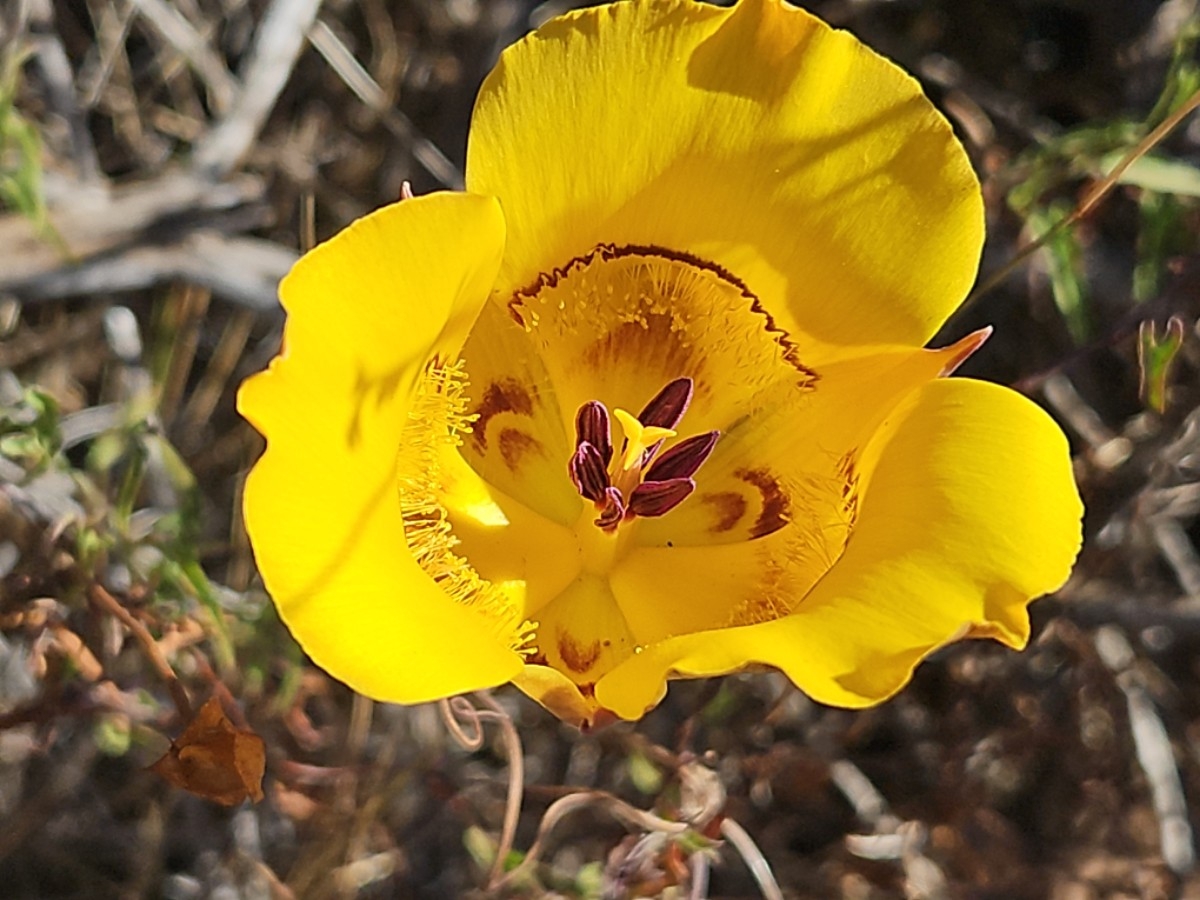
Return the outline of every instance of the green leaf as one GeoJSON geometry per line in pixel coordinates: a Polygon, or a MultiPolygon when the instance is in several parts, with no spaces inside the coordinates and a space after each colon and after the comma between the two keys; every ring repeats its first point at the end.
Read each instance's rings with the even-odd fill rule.
{"type": "Polygon", "coordinates": [[[23,65],[31,52],[29,47],[13,42],[0,58],[0,203],[19,212],[31,221],[39,235],[65,252],[66,246],[49,220],[42,187],[42,152],[40,136],[33,124],[25,120],[14,105],[23,65]]]}
{"type": "Polygon", "coordinates": [[[1078,344],[1085,343],[1090,335],[1091,327],[1083,261],[1082,249],[1073,229],[1056,227],[1070,212],[1070,203],[1059,200],[1046,209],[1032,212],[1027,221],[1036,238],[1051,233],[1045,244],[1038,252],[1046,268],[1054,301],[1063,317],[1072,336],[1078,344]]]}
{"type": "MultiPolygon", "coordinates": [[[[1200,197],[1200,169],[1188,163],[1151,154],[1147,154],[1134,161],[1117,179],[1119,183],[1162,193],[1193,197],[1200,197]]],[[[1100,167],[1104,173],[1111,172],[1119,163],[1126,153],[1119,151],[1108,154],[1101,160],[1100,167]]]]}
{"type": "Polygon", "coordinates": [[[113,713],[100,715],[95,724],[93,730],[93,739],[98,750],[106,756],[115,757],[122,757],[129,751],[131,744],[131,726],[127,716],[113,713]]]}
{"type": "Polygon", "coordinates": [[[463,833],[463,845],[469,855],[481,871],[488,871],[492,865],[498,850],[497,842],[488,832],[478,826],[472,825],[466,828],[463,833]]]}
{"type": "Polygon", "coordinates": [[[589,900],[601,897],[604,887],[604,866],[599,862],[594,861],[583,864],[575,875],[575,889],[580,896],[589,900]]]}
{"type": "Polygon", "coordinates": [[[661,791],[663,783],[662,773],[646,755],[639,752],[632,752],[627,761],[627,770],[632,783],[642,794],[649,796],[655,796],[661,791]]]}
{"type": "Polygon", "coordinates": [[[1132,292],[1135,302],[1140,303],[1157,296],[1161,288],[1162,279],[1170,257],[1187,253],[1193,240],[1184,218],[1185,206],[1175,195],[1145,191],[1139,201],[1139,227],[1137,241],[1137,256],[1133,276],[1132,292]]]}
{"type": "Polygon", "coordinates": [[[1141,379],[1141,394],[1143,402],[1149,407],[1160,413],[1164,412],[1166,404],[1166,385],[1172,366],[1183,343],[1185,324],[1181,316],[1173,315],[1168,321],[1162,335],[1157,334],[1157,327],[1152,320],[1142,321],[1139,330],[1138,355],[1141,379]]]}

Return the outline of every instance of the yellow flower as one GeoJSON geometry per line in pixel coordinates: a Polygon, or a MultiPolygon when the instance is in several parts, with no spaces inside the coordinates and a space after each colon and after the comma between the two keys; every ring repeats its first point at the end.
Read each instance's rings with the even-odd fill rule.
{"type": "Polygon", "coordinates": [[[1062,433],[1035,405],[1004,387],[946,376],[987,337],[980,332],[942,350],[922,349],[972,283],[983,236],[981,192],[962,149],[914,80],[852,38],[777,0],[743,0],[730,10],[684,0],[636,0],[569,13],[508,50],[481,89],[470,132],[466,193],[430,195],[379,209],[305,256],[280,286],[288,318],[281,356],[242,388],[239,406],[269,442],[245,486],[245,515],[258,563],[281,615],[313,660],[360,692],[386,701],[419,702],[511,681],[569,722],[638,717],[662,698],[668,678],[719,675],[757,664],[775,666],[817,701],[854,708],[878,703],[901,689],[922,657],[954,638],[986,635],[1018,649],[1029,639],[1028,600],[1062,584],[1079,547],[1081,510],[1062,433]]]}

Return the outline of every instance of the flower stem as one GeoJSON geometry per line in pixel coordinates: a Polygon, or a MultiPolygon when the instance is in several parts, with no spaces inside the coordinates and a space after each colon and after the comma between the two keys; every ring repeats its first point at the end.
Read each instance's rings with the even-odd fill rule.
{"type": "Polygon", "coordinates": [[[524,776],[523,752],[519,736],[512,719],[487,691],[477,691],[473,695],[484,709],[475,708],[465,697],[455,697],[439,702],[439,708],[448,731],[463,748],[473,752],[479,749],[483,742],[483,722],[489,721],[499,725],[509,765],[508,791],[504,819],[487,885],[489,891],[497,887],[504,873],[504,864],[513,846],[522,803],[524,776]]]}

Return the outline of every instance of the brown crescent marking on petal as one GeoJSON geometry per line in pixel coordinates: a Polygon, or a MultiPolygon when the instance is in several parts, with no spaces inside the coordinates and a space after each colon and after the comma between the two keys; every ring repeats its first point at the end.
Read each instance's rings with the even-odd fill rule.
{"type": "Polygon", "coordinates": [[[580,673],[587,671],[594,665],[601,653],[601,646],[599,641],[594,641],[586,647],[582,646],[568,632],[558,632],[558,647],[559,653],[565,665],[573,672],[580,673]]]}
{"type": "Polygon", "coordinates": [[[615,361],[629,357],[653,360],[664,372],[685,373],[694,379],[698,393],[708,391],[704,371],[704,360],[696,357],[693,349],[683,346],[673,334],[670,315],[663,313],[647,313],[643,322],[623,322],[593,342],[584,350],[581,361],[591,369],[603,374],[609,370],[615,361]]]}
{"type": "Polygon", "coordinates": [[[499,435],[499,450],[505,464],[514,474],[519,467],[522,459],[528,452],[542,452],[542,443],[535,438],[515,428],[504,428],[499,435]]]}
{"type": "Polygon", "coordinates": [[[524,298],[534,296],[543,289],[553,287],[573,271],[584,269],[597,259],[608,260],[629,256],[653,257],[682,263],[708,271],[736,289],[749,301],[750,311],[764,318],[766,331],[771,334],[782,349],[784,359],[802,375],[800,387],[811,388],[821,378],[817,372],[801,363],[798,350],[786,331],[777,325],[773,318],[746,284],[722,266],[694,255],[654,245],[630,245],[598,244],[591,252],[573,258],[561,266],[540,274],[528,287],[514,292],[508,303],[509,314],[521,325],[526,325],[521,310],[524,298]]]}
{"type": "Polygon", "coordinates": [[[706,504],[714,508],[718,518],[714,525],[710,526],[710,531],[716,533],[730,531],[735,527],[745,514],[747,509],[747,500],[738,492],[719,492],[701,495],[699,499],[706,504]]]}
{"type": "Polygon", "coordinates": [[[762,500],[762,508],[756,521],[750,531],[751,538],[758,538],[777,531],[789,522],[790,501],[777,479],[765,467],[756,469],[740,469],[734,473],[735,477],[755,487],[760,493],[762,500]]]}
{"type": "Polygon", "coordinates": [[[481,453],[487,449],[487,425],[491,418],[501,413],[510,412],[525,416],[532,416],[534,400],[524,385],[515,379],[510,378],[489,384],[473,414],[477,417],[472,428],[472,441],[481,453]]]}

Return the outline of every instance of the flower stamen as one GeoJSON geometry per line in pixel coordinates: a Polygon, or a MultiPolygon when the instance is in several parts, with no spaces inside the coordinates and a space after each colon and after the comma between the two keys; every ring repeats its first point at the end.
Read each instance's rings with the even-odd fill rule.
{"type": "Polygon", "coordinates": [[[621,452],[615,465],[609,414],[603,403],[593,400],[583,404],[576,415],[576,447],[568,466],[571,479],[580,495],[594,503],[599,515],[593,523],[609,534],[622,522],[633,518],[662,516],[677,506],[695,490],[693,476],[714,449],[720,432],[711,431],[685,439],[655,459],[665,440],[676,436],[675,427],[686,412],[694,390],[692,378],[682,377],[669,382],[643,409],[637,418],[622,408],[615,408],[612,414],[621,425],[624,435],[621,452]]]}
{"type": "Polygon", "coordinates": [[[637,418],[645,426],[657,426],[672,429],[681,421],[690,403],[694,390],[693,379],[686,377],[680,377],[668,383],[643,409],[637,418]]]}
{"type": "Polygon", "coordinates": [[[445,365],[428,364],[420,380],[397,455],[396,475],[400,507],[408,549],[419,566],[455,601],[479,613],[487,621],[499,639],[516,652],[526,654],[533,652],[532,642],[537,625],[522,618],[520,603],[501,586],[480,577],[468,560],[454,551],[458,543],[446,510],[437,495],[441,476],[441,455],[445,449],[461,446],[462,435],[470,432],[474,417],[466,414],[466,371],[461,361],[445,365]]]}

